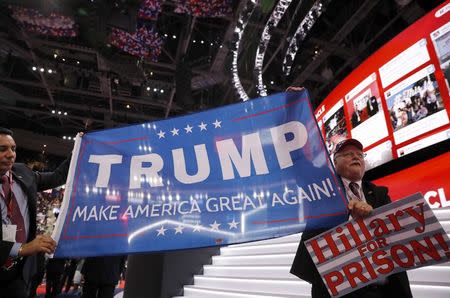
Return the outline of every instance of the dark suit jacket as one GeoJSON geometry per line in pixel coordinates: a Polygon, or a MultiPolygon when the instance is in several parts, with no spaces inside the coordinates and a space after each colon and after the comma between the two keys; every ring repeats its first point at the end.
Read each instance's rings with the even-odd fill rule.
{"type": "MultiPolygon", "coordinates": [[[[319,273],[312,260],[303,242],[329,229],[328,228],[324,229],[305,231],[302,235],[300,243],[291,268],[291,273],[304,280],[312,284],[319,283],[323,283],[319,273]]],[[[375,185],[367,181],[363,181],[362,187],[366,201],[375,209],[386,204],[389,204],[391,201],[388,195],[388,189],[385,187],[375,185]]],[[[406,297],[412,297],[408,279],[406,272],[402,272],[400,273],[393,274],[388,277],[389,282],[387,286],[391,297],[401,298],[406,297]]],[[[357,294],[357,292],[362,290],[358,290],[350,294],[357,294]]]]}
{"type": "MultiPolygon", "coordinates": [[[[20,163],[13,164],[12,172],[14,179],[21,187],[27,197],[29,212],[29,229],[27,241],[28,242],[32,241],[36,236],[36,210],[37,192],[56,187],[65,184],[70,160],[66,159],[54,172],[34,172],[25,165],[20,163]]],[[[4,264],[9,255],[14,242],[4,241],[3,242],[2,231],[0,228],[0,265],[4,264]]],[[[35,262],[35,258],[24,258],[23,263],[24,263],[24,280],[28,281],[30,276],[34,273],[35,266],[31,263],[35,262]]],[[[1,219],[1,212],[0,214],[0,221],[1,219]]]]}
{"type": "Polygon", "coordinates": [[[123,270],[126,258],[125,256],[106,256],[104,257],[92,257],[86,258],[81,272],[83,275],[85,280],[97,284],[111,284],[115,285],[118,281],[123,270]]]}

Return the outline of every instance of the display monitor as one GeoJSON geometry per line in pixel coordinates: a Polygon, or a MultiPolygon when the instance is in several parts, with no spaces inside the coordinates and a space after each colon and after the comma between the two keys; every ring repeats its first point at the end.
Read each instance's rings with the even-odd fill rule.
{"type": "Polygon", "coordinates": [[[365,146],[367,170],[450,138],[450,98],[449,94],[450,66],[450,1],[447,1],[417,21],[378,50],[367,59],[339,84],[322,102],[316,110],[316,116],[329,152],[333,153],[338,142],[346,138],[356,138],[365,146]]]}

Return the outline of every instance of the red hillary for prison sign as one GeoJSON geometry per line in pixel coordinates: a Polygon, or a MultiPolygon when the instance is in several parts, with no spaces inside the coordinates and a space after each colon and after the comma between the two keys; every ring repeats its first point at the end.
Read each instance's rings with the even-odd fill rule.
{"type": "Polygon", "coordinates": [[[421,194],[415,194],[409,197],[375,209],[371,216],[363,219],[351,220],[321,234],[305,243],[308,250],[331,296],[338,297],[383,279],[391,274],[411,269],[445,262],[450,259],[450,240],[437,219],[421,194]]]}

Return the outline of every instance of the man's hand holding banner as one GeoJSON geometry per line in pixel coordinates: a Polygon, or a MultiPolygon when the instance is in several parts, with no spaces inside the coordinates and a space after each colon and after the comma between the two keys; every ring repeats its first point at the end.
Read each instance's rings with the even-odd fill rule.
{"type": "Polygon", "coordinates": [[[375,209],[372,215],[366,218],[348,221],[305,242],[307,248],[331,296],[338,297],[375,282],[380,282],[390,274],[411,269],[449,261],[450,257],[450,240],[421,194],[416,194],[409,197],[375,209]]]}
{"type": "Polygon", "coordinates": [[[276,237],[302,231],[307,221],[310,227],[333,227],[346,219],[346,201],[322,140],[306,91],[279,94],[173,119],[90,133],[76,140],[64,201],[53,238],[59,242],[55,257],[75,257],[183,249],[236,243],[276,237]]]}

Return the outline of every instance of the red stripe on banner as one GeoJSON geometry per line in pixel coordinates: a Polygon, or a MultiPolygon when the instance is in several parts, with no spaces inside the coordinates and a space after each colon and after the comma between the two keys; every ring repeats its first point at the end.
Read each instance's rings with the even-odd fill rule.
{"type": "Polygon", "coordinates": [[[285,222],[294,221],[300,221],[303,219],[320,218],[324,217],[328,217],[342,215],[347,214],[347,212],[339,212],[337,213],[325,214],[314,216],[306,216],[302,218],[293,218],[283,219],[268,221],[255,221],[251,223],[253,224],[268,224],[285,222]]]}
{"type": "Polygon", "coordinates": [[[300,102],[308,99],[307,97],[303,96],[303,97],[293,102],[277,107],[264,111],[257,113],[249,115],[234,119],[231,120],[234,122],[235,122],[259,116],[270,113],[275,111],[280,110],[292,105],[296,104],[300,102]]]}
{"type": "Polygon", "coordinates": [[[88,141],[85,142],[89,143],[94,143],[107,144],[112,145],[117,144],[130,142],[142,140],[147,140],[150,138],[147,136],[142,136],[144,137],[129,139],[120,140],[116,141],[112,141],[104,142],[92,140],[88,141]]]}
{"type": "Polygon", "coordinates": [[[122,237],[126,237],[129,235],[127,234],[104,234],[102,235],[87,235],[69,236],[64,236],[64,239],[67,240],[88,239],[96,239],[103,238],[122,237]]]}

